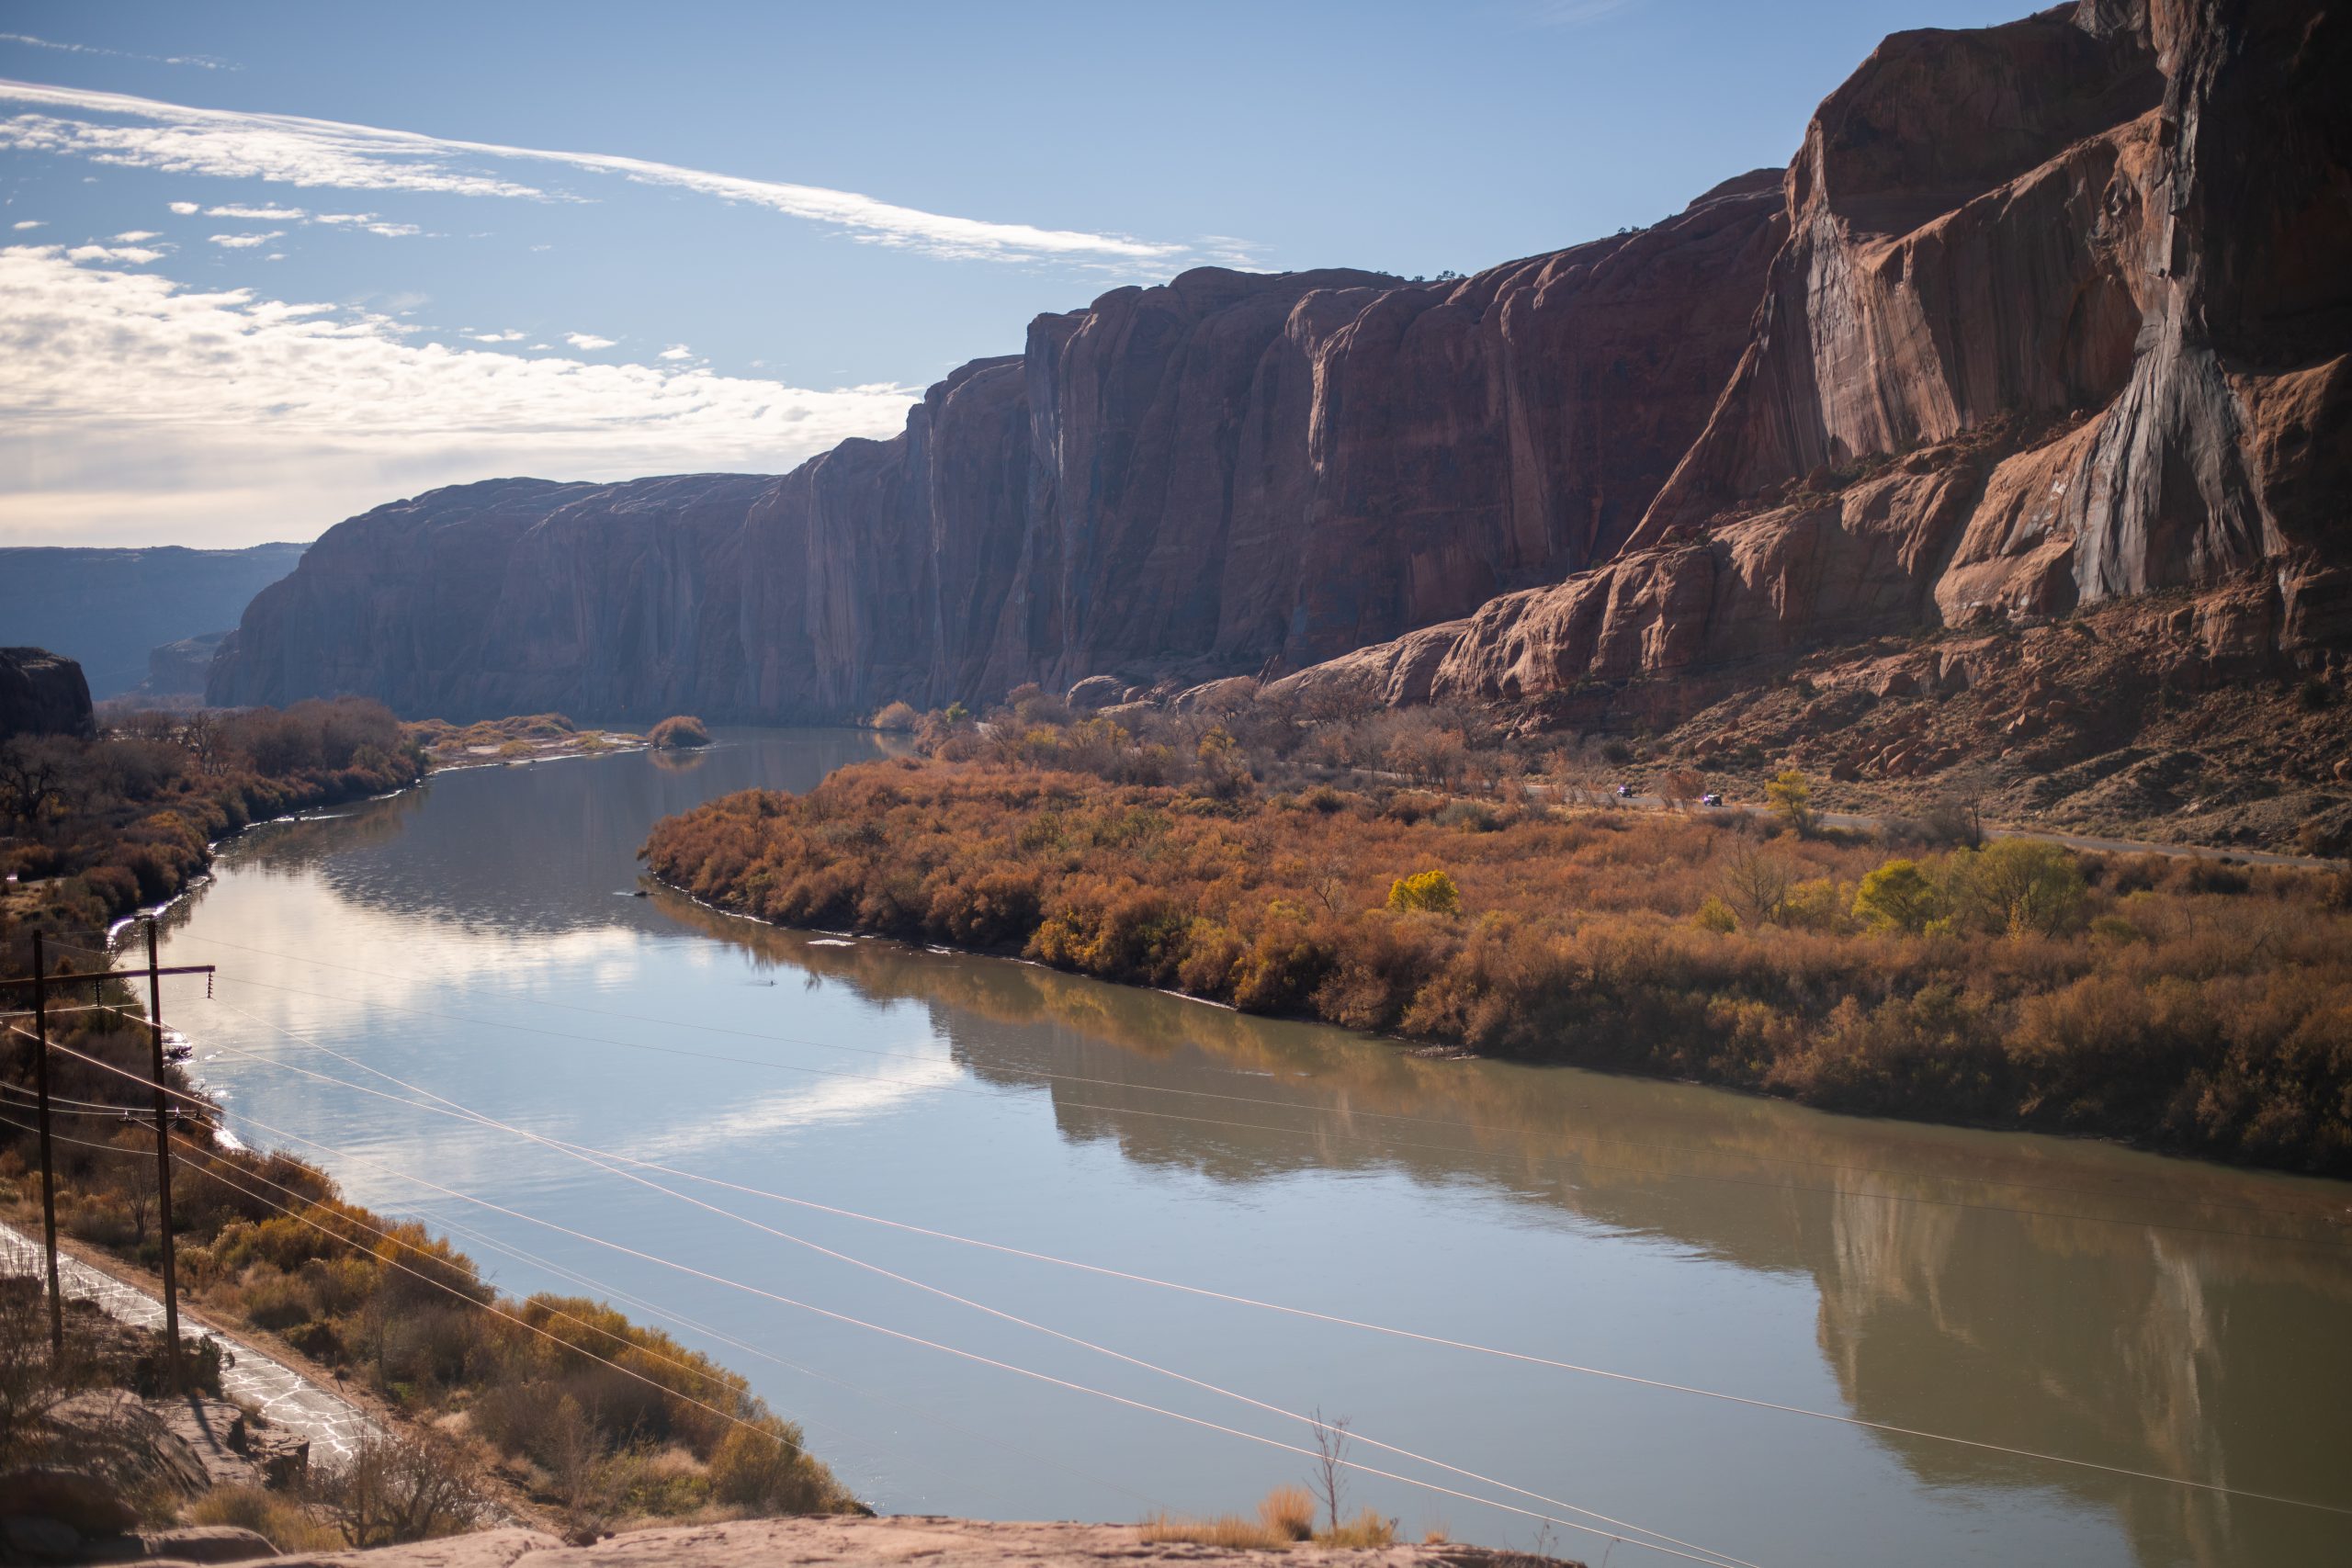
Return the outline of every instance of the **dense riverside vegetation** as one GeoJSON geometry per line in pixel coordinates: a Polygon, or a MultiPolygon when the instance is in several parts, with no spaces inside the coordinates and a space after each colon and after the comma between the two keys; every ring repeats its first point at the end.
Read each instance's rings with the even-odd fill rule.
{"type": "Polygon", "coordinates": [[[424,775],[424,752],[383,705],[362,698],[234,713],[133,714],[95,740],[63,736],[16,736],[0,743],[0,874],[12,879],[0,908],[0,935],[22,936],[36,926],[87,938],[117,915],[174,897],[209,864],[211,842],[258,820],[405,787],[424,775]]]}
{"type": "Polygon", "coordinates": [[[957,713],[925,719],[918,756],[845,769],[804,795],[746,791],[661,823],[644,850],[655,876],[726,909],[784,924],[846,928],[1023,955],[1105,979],[1182,989],[1250,1011],[1295,1015],[1487,1054],[1698,1078],[1842,1110],[2111,1135],[2183,1153],[2352,1175],[2352,886],[2345,876],[2147,856],[2084,856],[2036,840],[1978,841],[1963,809],[1870,836],[1821,830],[1795,774],[1779,780],[1770,813],[1615,810],[1583,758],[1534,750],[1482,729],[1476,714],[1301,713],[1257,700],[1213,716],[1131,708],[1084,717],[1031,692],[979,725],[957,713]]]}
{"type": "MultiPolygon", "coordinates": [[[[804,1450],[799,1428],[772,1414],[740,1375],[594,1300],[542,1293],[519,1301],[501,1295],[447,1241],[343,1200],[330,1177],[301,1159],[218,1145],[208,1113],[191,1109],[175,1128],[173,1204],[176,1258],[185,1296],[210,1319],[267,1335],[339,1376],[350,1378],[416,1424],[443,1478],[490,1470],[581,1531],[637,1518],[842,1511],[857,1506],[823,1464],[804,1450]]],[[[158,1263],[157,1174],[153,1122],[70,1109],[57,1116],[58,1223],[70,1236],[145,1268],[158,1263]]],[[[151,1044],[135,1015],[76,1012],[52,1018],[52,1091],[61,1100],[119,1106],[141,1117],[149,1094],[121,1073],[146,1076],[151,1044]]],[[[18,1227],[37,1231],[40,1219],[26,1053],[9,1050],[0,1089],[0,1207],[18,1227]]],[[[285,1506],[254,1517],[288,1518],[285,1506]]],[[[443,1514],[460,1523],[470,1508],[443,1514]]]]}

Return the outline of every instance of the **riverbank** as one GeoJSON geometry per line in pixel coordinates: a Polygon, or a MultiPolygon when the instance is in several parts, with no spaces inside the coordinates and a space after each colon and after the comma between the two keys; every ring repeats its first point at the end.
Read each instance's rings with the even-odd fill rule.
{"type": "Polygon", "coordinates": [[[2075,852],[2023,840],[1943,850],[1812,828],[1799,799],[1781,833],[1742,818],[1532,807],[1431,790],[1261,787],[1227,739],[1204,739],[1175,783],[1114,783],[1128,739],[1097,718],[1046,741],[1032,725],[1020,742],[1044,759],[904,760],[850,768],[798,796],[749,791],[657,825],[643,852],[657,879],[724,909],[782,924],[849,930],[1023,957],[1108,980],[1182,991],[1250,1012],[1301,1017],[1450,1049],[1724,1084],[1838,1111],[2113,1137],[2151,1148],[2322,1174],[2352,1175],[2352,1059],[2342,1044],[2352,1010],[2352,918],[2340,880],[2309,874],[2075,852]],[[1102,771],[1057,766],[1091,744],[1102,771]]]}
{"type": "Polygon", "coordinates": [[[17,738],[8,742],[0,772],[0,816],[10,834],[0,845],[0,953],[21,961],[33,930],[84,941],[135,910],[170,902],[209,869],[218,844],[251,825],[408,788],[424,777],[428,761],[387,709],[370,701],[347,699],[227,715],[137,716],[127,728],[91,740],[61,736],[17,738]]]}
{"type": "Polygon", "coordinates": [[[979,1568],[1122,1568],[1136,1564],[1218,1562],[1292,1568],[1583,1568],[1580,1563],[1537,1555],[1437,1541],[1375,1548],[1211,1549],[1186,1542],[1151,1540],[1138,1526],[1030,1523],[905,1516],[867,1519],[796,1518],[623,1533],[588,1546],[569,1547],[553,1536],[520,1529],[486,1532],[458,1540],[364,1553],[279,1559],[278,1568],[334,1564],[341,1568],[748,1568],[778,1562],[821,1562],[842,1568],[885,1568],[924,1558],[979,1568]]]}

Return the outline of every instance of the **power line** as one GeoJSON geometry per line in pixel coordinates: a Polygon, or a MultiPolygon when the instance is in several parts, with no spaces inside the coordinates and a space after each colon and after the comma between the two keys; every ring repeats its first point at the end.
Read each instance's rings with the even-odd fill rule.
{"type": "MultiPolygon", "coordinates": [[[[567,1235],[661,1266],[716,1283],[759,1296],[820,1316],[953,1356],[1014,1373],[1021,1376],[1079,1393],[1107,1400],[1123,1405],[1150,1413],[1255,1443],[1278,1449],[1320,1461],[1323,1456],[1315,1451],[1263,1436],[1172,1410],[1089,1385],[1074,1382],[981,1354],[877,1324],[790,1297],[685,1264],[653,1254],[546,1219],[504,1207],[485,1200],[447,1189],[436,1189],[448,1194],[524,1221],[534,1224],[567,1235]]],[[[1741,1564],[1741,1568],[1753,1568],[1741,1560],[1711,1553],[1703,1556],[1668,1545],[1660,1544],[1657,1541],[1640,1540],[1579,1523],[1571,1519],[1563,1519],[1489,1497],[1484,1497],[1420,1478],[1401,1474],[1342,1458],[1335,1462],[1345,1468],[1377,1477],[1393,1481],[1516,1514],[1552,1524],[1615,1540],[1623,1540],[1627,1543],[1687,1560],[1710,1564],[1714,1568],[1722,1568],[1724,1563],[1741,1564]]],[[[52,1045],[53,1049],[62,1050],[110,1071],[121,1071],[94,1058],[86,1056],[67,1047],[52,1045]]],[[[258,1201],[267,1201],[219,1176],[218,1172],[208,1172],[212,1176],[258,1201]]],[[[274,1131],[306,1143],[314,1141],[283,1129],[269,1128],[274,1131]]],[[[334,1232],[297,1213],[296,1218],[332,1235],[334,1232]]],[[[468,1114],[459,1119],[481,1122],[489,1120],[473,1114],[468,1114]]],[[[409,1179],[429,1187],[436,1186],[424,1179],[411,1175],[409,1179]]],[[[418,1109],[437,1109],[430,1106],[422,1106],[411,1101],[399,1101],[418,1109]]],[[[168,1092],[179,1094],[181,1098],[194,1100],[198,1097],[173,1090],[168,1092]]],[[[259,1126],[268,1128],[269,1124],[254,1118],[247,1118],[259,1126]]],[[[417,1274],[416,1270],[405,1269],[402,1265],[387,1260],[393,1267],[401,1267],[407,1272],[417,1274]]],[[[560,1340],[559,1337],[547,1335],[549,1338],[558,1338],[558,1343],[569,1343],[560,1340]]],[[[428,1278],[428,1282],[440,1283],[430,1280],[427,1276],[418,1274],[418,1278],[428,1278]]],[[[1660,1536],[1658,1540],[1669,1540],[1674,1538],[1660,1536]]],[[[441,1288],[454,1291],[455,1288],[442,1284],[441,1288]]],[[[544,1334],[548,1331],[534,1328],[534,1332],[544,1334]]],[[[652,1382],[638,1373],[641,1381],[652,1382]]],[[[1589,1515],[1586,1510],[1574,1510],[1588,1513],[1589,1517],[1605,1517],[1589,1515]]],[[[363,1086],[345,1085],[357,1089],[363,1086]]],[[[1643,1534],[1657,1534],[1657,1532],[1642,1531],[1643,1534]]],[[[1699,1551],[1705,1552],[1707,1549],[1700,1548],[1699,1551]]],[[[1572,1505],[1554,1505],[1573,1507],[1572,1505]]],[[[526,1327],[534,1327],[528,1324],[523,1325],[526,1327]]],[[[1631,1529],[1636,1527],[1621,1527],[1631,1529]]],[[[495,1312],[494,1308],[484,1308],[495,1312]]],[[[290,1210],[281,1211],[291,1213],[290,1210]]],[[[663,1386],[655,1382],[656,1387],[663,1386]]]]}
{"type": "MultiPolygon", "coordinates": [[[[502,1211],[597,1245],[608,1247],[657,1264],[674,1269],[840,1322],[971,1361],[1250,1441],[1318,1461],[1323,1457],[1314,1450],[1083,1384],[842,1314],[681,1264],[548,1221],[512,1211],[502,1211]]],[[[1531,1517],[1547,1523],[1602,1537],[1718,1568],[1740,1561],[1711,1555],[1703,1556],[1553,1517],[1414,1477],[1400,1474],[1341,1458],[1334,1462],[1344,1468],[1531,1517]]],[[[485,1305],[484,1309],[522,1325],[694,1404],[701,1403],[617,1364],[596,1356],[521,1319],[485,1305]]],[[[331,1236],[335,1234],[328,1227],[241,1188],[213,1172],[216,1179],[331,1236]]],[[[465,1293],[389,1258],[386,1263],[461,1296],[465,1293]]],[[[760,1428],[702,1404],[708,1411],[756,1431],[760,1428]]]]}
{"type": "MultiPolygon", "coordinates": [[[[835,1385],[870,1402],[891,1404],[978,1444],[981,1451],[998,1457],[997,1450],[1009,1449],[1060,1469],[1090,1483],[1123,1494],[1148,1506],[1166,1510],[1160,1499],[1071,1466],[1066,1459],[1012,1442],[1001,1432],[984,1434],[928,1408],[786,1359],[659,1303],[631,1293],[441,1213],[419,1208],[419,1216],[476,1245],[547,1271],[575,1285],[706,1337],[738,1352],[763,1359],[797,1373],[835,1385]]],[[[820,1427],[877,1453],[888,1452],[881,1442],[834,1422],[797,1415],[790,1419],[820,1427]]],[[[408,1180],[405,1173],[346,1150],[345,1156],[377,1165],[394,1177],[408,1180]]]]}
{"type": "MultiPolygon", "coordinates": [[[[2352,1240],[2293,1235],[1949,1199],[1835,1187],[1824,1187],[1685,1170],[1628,1166],[1565,1152],[1554,1157],[1574,1160],[1581,1169],[1790,1192],[2220,1236],[2234,1240],[2340,1249],[2352,1248],[2352,1240]]],[[[364,1005],[385,1010],[579,1043],[610,1045],[646,1053],[746,1066],[824,1078],[875,1083],[991,1099],[989,1091],[958,1085],[921,1083],[879,1075],[848,1072],[549,1029],[499,1020],[473,1018],[369,998],[364,1005]]],[[[1320,1140],[1328,1134],[1384,1148],[1426,1149],[1455,1156],[1502,1157],[1497,1151],[1345,1131],[1328,1134],[1316,1130],[1057,1098],[1058,1107],[1320,1140]]],[[[348,999],[328,993],[239,977],[230,983],[284,993],[340,1001],[348,999]]],[[[1314,1107],[1285,1107],[1316,1115],[1314,1107]]]]}
{"type": "MultiPolygon", "coordinates": [[[[826,1213],[1033,1260],[1231,1303],[1562,1371],[1869,1429],[2215,1493],[2352,1516],[2352,1508],[2109,1464],[1774,1402],[1580,1364],[1261,1300],[997,1244],[744,1185],[665,1165],[530,1133],[446,1101],[453,1110],[407,1100],[328,1075],[264,1057],[271,1065],[352,1090],[472,1123],[498,1128],[537,1142],[826,1213]]],[[[443,1098],[277,1025],[266,1025],[302,1043],[416,1093],[443,1098]]]]}
{"type": "MultiPolygon", "coordinates": [[[[469,1120],[569,1154],[592,1167],[780,1239],[999,1319],[1218,1395],[1309,1426],[1320,1425],[1314,1418],[1040,1324],[763,1224],[604,1164],[594,1157],[493,1118],[416,1086],[369,1068],[411,1091],[424,1094],[469,1120]]],[[[1741,1568],[1757,1566],[1687,1541],[1391,1444],[1356,1432],[1355,1439],[1390,1453],[1629,1530],[1705,1553],[1741,1568]]],[[[533,1218],[484,1200],[411,1176],[419,1185],[522,1219],[533,1218]]],[[[366,1066],[329,1048],[309,1043],[341,1060],[366,1066]]]]}
{"type": "MultiPolygon", "coordinates": [[[[444,1220],[440,1222],[449,1229],[471,1235],[474,1240],[497,1251],[524,1259],[600,1293],[678,1322],[695,1331],[707,1334],[743,1352],[759,1357],[797,1372],[834,1384],[871,1400],[892,1404],[984,1444],[1001,1447],[1006,1440],[1001,1434],[983,1435],[919,1405],[787,1359],[656,1303],[623,1292],[533,1253],[444,1220]]],[[[732,1391],[733,1386],[723,1373],[695,1366],[629,1341],[623,1336],[542,1301],[541,1310],[626,1345],[636,1352],[679,1368],[732,1391]]],[[[1057,1464],[1091,1483],[1123,1493],[1148,1505],[1165,1508],[1159,1500],[1123,1485],[1073,1469],[1057,1457],[1031,1450],[1033,1456],[1057,1464]]],[[[106,1154],[144,1157],[145,1150],[52,1134],[53,1141],[106,1154]]],[[[307,1202],[314,1201],[298,1190],[253,1171],[239,1171],[241,1175],[307,1202]]],[[[394,1175],[445,1192],[448,1191],[376,1160],[345,1151],[334,1151],[345,1156],[380,1166],[394,1175]]],[[[388,1239],[410,1245],[389,1231],[340,1213],[337,1219],[388,1239]]],[[[880,1451],[882,1445],[831,1423],[820,1421],[815,1423],[880,1451]]],[[[182,1157],[180,1164],[197,1174],[225,1180],[215,1168],[182,1157]]],[[[0,1124],[30,1134],[37,1129],[0,1115],[0,1124]]],[[[184,1138],[175,1140],[191,1148],[198,1147],[184,1138]]],[[[259,1202],[258,1196],[237,1190],[259,1202]]]]}
{"type": "MultiPolygon", "coordinates": [[[[2339,1225],[2334,1217],[2262,1204],[2159,1199],[2074,1183],[2034,1182],[1991,1177],[1959,1176],[1894,1167],[1857,1166],[1745,1150],[1729,1151],[1733,1157],[1766,1164],[1812,1168],[1845,1174],[1887,1176],[2023,1190],[2058,1191],[2137,1202],[2183,1202],[2200,1209],[2222,1209],[2339,1225]]],[[[1232,1101],[1312,1114],[1334,1114],[1422,1123],[1476,1134],[1521,1136],[1523,1129],[1414,1113],[1375,1111],[1354,1106],[1319,1107],[1294,1101],[1063,1072],[1024,1065],[1017,1069],[1023,1076],[1035,1079],[1232,1101]]],[[[535,996],[516,998],[527,1005],[594,1016],[894,1060],[926,1063],[934,1059],[920,1055],[805,1037],[586,1006],[535,996]]],[[[182,939],[323,969],[388,979],[413,981],[427,978],[412,973],[352,965],[231,942],[215,936],[181,933],[182,939]]],[[[1684,1153],[1724,1154],[1720,1148],[1668,1141],[1618,1139],[1625,1146],[1684,1153]]],[[[750,1058],[720,1056],[712,1059],[770,1066],[788,1066],[750,1058]]],[[[1260,1076],[1237,1069],[1210,1067],[1212,1071],[1253,1077],[1260,1076]]],[[[499,1027],[519,1027],[492,1021],[457,1020],[499,1027]]],[[[1718,1179],[1698,1172],[1675,1172],[1697,1179],[1718,1179]]],[[[369,998],[367,1005],[398,1008],[369,998]]],[[[1444,1145],[1414,1144],[1404,1146],[1438,1148],[1444,1145]]],[[[266,983],[246,979],[245,984],[263,985],[266,983]]],[[[2108,1216],[2061,1216],[2104,1219],[2108,1216]]],[[[2042,1211],[2015,1211],[2041,1214],[2042,1211]]]]}

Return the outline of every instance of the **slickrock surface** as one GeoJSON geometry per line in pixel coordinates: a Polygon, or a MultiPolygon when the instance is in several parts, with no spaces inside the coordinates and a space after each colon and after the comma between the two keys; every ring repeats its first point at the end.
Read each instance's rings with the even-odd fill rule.
{"type": "Polygon", "coordinates": [[[499,1530],[362,1553],[275,1559],[276,1568],[334,1564],[360,1568],[513,1568],[519,1561],[530,1568],[756,1568],[794,1563],[891,1566],[918,1560],[956,1564],[1019,1564],[1023,1568],[1082,1568],[1091,1564],[1205,1562],[1280,1563],[1294,1568],[1473,1568],[1487,1564],[1548,1568],[1553,1560],[1453,1545],[1337,1551],[1305,1545],[1280,1551],[1240,1551],[1187,1544],[1145,1543],[1135,1527],[1060,1523],[1003,1523],[910,1516],[874,1518],[800,1517],[647,1530],[616,1535],[587,1547],[567,1547],[552,1536],[523,1529],[499,1530]]]}

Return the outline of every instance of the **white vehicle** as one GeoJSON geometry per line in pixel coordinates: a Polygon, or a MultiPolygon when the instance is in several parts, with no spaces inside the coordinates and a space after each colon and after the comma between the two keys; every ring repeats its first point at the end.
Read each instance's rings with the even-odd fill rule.
{"type": "Polygon", "coordinates": [[[1615,795],[1622,799],[1632,799],[1634,794],[1634,786],[1629,784],[1620,784],[1616,788],[1615,795]]]}
{"type": "Polygon", "coordinates": [[[1701,796],[1701,805],[1707,807],[1721,807],[1724,803],[1720,794],[1710,792],[1701,796]]]}

